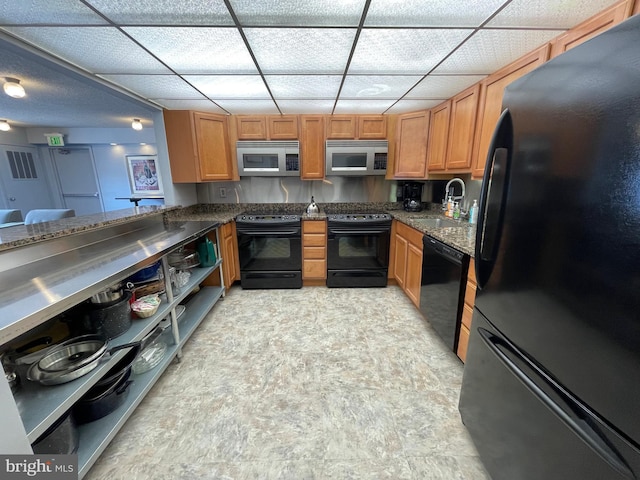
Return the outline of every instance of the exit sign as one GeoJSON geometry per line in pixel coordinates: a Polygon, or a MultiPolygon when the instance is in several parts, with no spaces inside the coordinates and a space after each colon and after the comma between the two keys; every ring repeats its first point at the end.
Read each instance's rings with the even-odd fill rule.
{"type": "Polygon", "coordinates": [[[48,146],[55,147],[64,146],[65,144],[64,143],[63,134],[55,133],[49,133],[51,134],[46,134],[48,146]]]}

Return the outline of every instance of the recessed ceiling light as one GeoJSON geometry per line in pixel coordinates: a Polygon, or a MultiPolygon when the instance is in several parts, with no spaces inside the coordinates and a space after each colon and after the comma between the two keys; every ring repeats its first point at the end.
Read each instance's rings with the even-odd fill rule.
{"type": "Polygon", "coordinates": [[[112,142],[109,144],[112,146],[116,146],[119,144],[112,142]]]}
{"type": "Polygon", "coordinates": [[[14,98],[21,98],[25,96],[25,91],[18,79],[9,77],[5,77],[5,83],[3,87],[6,94],[14,98]]]}
{"type": "Polygon", "coordinates": [[[148,145],[145,143],[140,143],[141,147],[142,146],[148,145]]]}
{"type": "Polygon", "coordinates": [[[7,120],[0,120],[0,131],[7,131],[11,130],[11,127],[7,120]]]}
{"type": "Polygon", "coordinates": [[[141,119],[134,118],[131,125],[133,129],[139,131],[143,129],[143,126],[140,120],[141,119]]]}

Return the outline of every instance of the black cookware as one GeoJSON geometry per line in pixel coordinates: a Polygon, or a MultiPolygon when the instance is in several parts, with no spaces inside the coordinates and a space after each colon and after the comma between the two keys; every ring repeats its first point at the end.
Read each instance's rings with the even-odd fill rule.
{"type": "Polygon", "coordinates": [[[86,393],[73,407],[73,413],[78,423],[82,424],[97,420],[111,413],[121,406],[127,399],[129,391],[129,387],[133,382],[129,379],[131,375],[131,367],[129,366],[109,383],[99,385],[97,384],[86,393]]]}
{"type": "Polygon", "coordinates": [[[131,291],[125,291],[117,302],[109,304],[105,306],[100,304],[91,304],[85,313],[82,318],[85,331],[98,334],[108,339],[113,339],[124,333],[130,328],[132,320],[130,305],[129,301],[132,295],[131,291]]]}
{"type": "Polygon", "coordinates": [[[73,454],[78,451],[79,437],[76,422],[70,409],[63,415],[45,432],[32,444],[32,449],[35,454],[73,454]]]}

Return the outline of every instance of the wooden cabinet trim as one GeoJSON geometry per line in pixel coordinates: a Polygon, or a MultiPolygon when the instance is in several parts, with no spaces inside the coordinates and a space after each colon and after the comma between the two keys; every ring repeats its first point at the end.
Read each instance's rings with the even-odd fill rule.
{"type": "Polygon", "coordinates": [[[240,115],[235,117],[237,132],[237,138],[240,140],[267,140],[267,124],[264,116],[250,115],[240,115]]]}
{"type": "Polygon", "coordinates": [[[458,357],[464,362],[466,361],[466,356],[468,348],[469,338],[470,334],[470,330],[462,324],[460,331],[457,353],[458,357]]]}
{"type": "Polygon", "coordinates": [[[499,70],[482,81],[480,85],[480,94],[472,157],[472,178],[482,178],[492,135],[501,112],[503,91],[506,86],[513,81],[538,67],[549,59],[550,45],[546,44],[541,47],[529,53],[499,70]]]}
{"type": "Polygon", "coordinates": [[[451,110],[451,100],[447,100],[441,104],[431,109],[431,118],[427,146],[427,167],[428,171],[446,170],[446,162],[451,110]]]}
{"type": "Polygon", "coordinates": [[[476,123],[480,84],[478,83],[458,94],[452,99],[450,125],[447,143],[447,149],[446,170],[471,170],[471,159],[476,123]]]}
{"type": "Polygon", "coordinates": [[[624,20],[630,16],[633,8],[633,0],[621,0],[615,4],[577,25],[558,37],[551,41],[551,59],[584,42],[624,20]]]}
{"type": "Polygon", "coordinates": [[[387,139],[387,116],[383,115],[357,115],[357,138],[362,139],[387,139]]]}
{"type": "Polygon", "coordinates": [[[304,220],[302,223],[303,233],[326,233],[327,225],[325,221],[313,220],[304,220]]]}
{"type": "Polygon", "coordinates": [[[277,116],[267,116],[267,135],[270,140],[297,140],[299,136],[298,116],[294,115],[281,115],[277,116]]]}
{"type": "Polygon", "coordinates": [[[357,139],[357,123],[355,115],[327,115],[325,120],[326,124],[326,139],[357,139]]]}

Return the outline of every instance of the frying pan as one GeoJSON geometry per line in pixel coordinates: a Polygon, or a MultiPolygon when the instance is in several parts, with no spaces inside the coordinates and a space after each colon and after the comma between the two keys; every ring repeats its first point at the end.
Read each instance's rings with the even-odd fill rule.
{"type": "Polygon", "coordinates": [[[56,385],[69,382],[89,373],[97,367],[102,359],[120,350],[134,347],[143,348],[143,341],[146,345],[162,333],[161,328],[156,328],[151,335],[142,340],[109,348],[108,341],[97,335],[85,335],[69,341],[50,351],[39,361],[32,364],[28,370],[27,377],[30,381],[38,382],[44,385],[56,385]],[[63,365],[67,367],[62,369],[63,365]]]}

